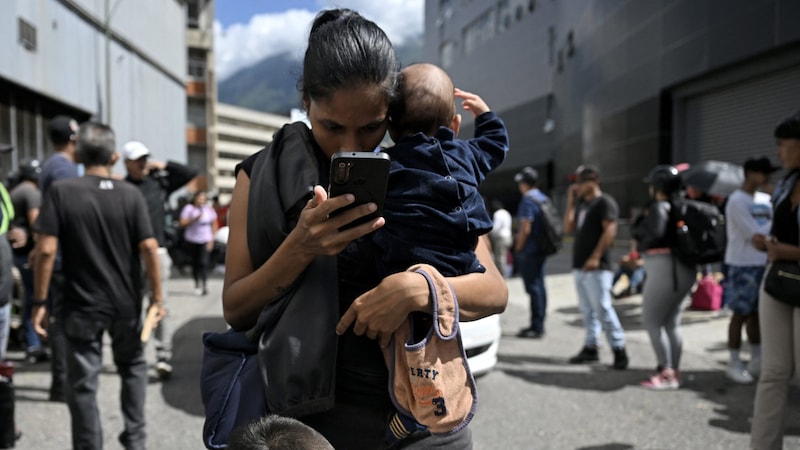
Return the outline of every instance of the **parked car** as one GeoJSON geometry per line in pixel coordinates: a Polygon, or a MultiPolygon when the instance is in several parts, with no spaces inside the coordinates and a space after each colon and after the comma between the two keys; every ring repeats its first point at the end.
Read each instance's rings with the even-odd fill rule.
{"type": "Polygon", "coordinates": [[[468,359],[468,363],[471,371],[474,376],[478,376],[486,374],[494,368],[497,362],[497,356],[501,334],[500,317],[496,314],[474,321],[464,322],[460,322],[461,336],[464,349],[468,359]]]}

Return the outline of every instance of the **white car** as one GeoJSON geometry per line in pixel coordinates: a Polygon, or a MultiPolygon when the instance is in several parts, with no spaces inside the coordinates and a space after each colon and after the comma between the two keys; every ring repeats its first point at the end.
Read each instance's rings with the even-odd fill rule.
{"type": "Polygon", "coordinates": [[[494,368],[497,362],[497,355],[501,334],[500,317],[496,314],[475,321],[463,322],[459,322],[463,346],[468,359],[468,363],[473,376],[479,376],[487,373],[494,368]]]}

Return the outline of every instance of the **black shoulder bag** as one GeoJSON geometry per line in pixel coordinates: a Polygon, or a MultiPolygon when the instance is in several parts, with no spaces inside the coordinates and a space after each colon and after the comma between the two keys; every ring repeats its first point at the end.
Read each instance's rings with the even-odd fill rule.
{"type": "Polygon", "coordinates": [[[769,268],[765,276],[764,289],[767,293],[780,302],[796,307],[800,307],[800,262],[788,260],[780,260],[772,263],[769,268]]]}

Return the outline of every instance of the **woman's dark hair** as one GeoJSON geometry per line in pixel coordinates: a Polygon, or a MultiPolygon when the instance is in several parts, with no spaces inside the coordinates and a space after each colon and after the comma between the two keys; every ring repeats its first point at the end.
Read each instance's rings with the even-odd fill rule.
{"type": "Polygon", "coordinates": [[[195,192],[194,193],[192,197],[191,203],[194,204],[201,195],[206,195],[207,200],[208,198],[208,196],[206,191],[200,190],[195,192]]]}
{"type": "Polygon", "coordinates": [[[80,126],[76,149],[76,158],[78,162],[83,163],[85,167],[100,166],[104,166],[110,163],[116,147],[114,134],[111,128],[107,125],[95,122],[86,122],[80,126]]]}
{"type": "Polygon", "coordinates": [[[799,111],[788,117],[779,123],[775,129],[774,133],[774,137],[778,139],[796,139],[800,140],[800,111],[799,111]]]}
{"type": "Polygon", "coordinates": [[[369,84],[381,85],[390,105],[397,97],[397,77],[399,69],[399,62],[395,51],[390,41],[382,29],[356,12],[349,9],[330,9],[319,12],[312,25],[307,48],[305,53],[300,86],[304,99],[304,103],[312,99],[329,99],[336,90],[343,88],[354,88],[369,84]]]}

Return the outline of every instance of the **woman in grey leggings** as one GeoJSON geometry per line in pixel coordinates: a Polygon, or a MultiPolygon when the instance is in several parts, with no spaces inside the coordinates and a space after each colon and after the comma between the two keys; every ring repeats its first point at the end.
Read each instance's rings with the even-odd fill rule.
{"type": "Polygon", "coordinates": [[[666,250],[659,253],[649,251],[644,253],[644,267],[647,274],[658,274],[658,276],[649,276],[643,292],[643,323],[648,334],[655,353],[658,365],[656,374],[641,384],[645,387],[655,389],[677,389],[679,385],[678,371],[682,349],[682,341],[680,330],[682,303],[696,279],[696,267],[680,261],[671,254],[668,249],[653,249],[651,251],[666,250]]]}
{"type": "Polygon", "coordinates": [[[643,292],[643,321],[656,355],[658,366],[654,375],[640,384],[644,387],[661,390],[668,389],[677,389],[679,385],[678,369],[682,350],[682,340],[680,334],[680,325],[681,303],[691,288],[696,278],[696,268],[677,259],[671,251],[676,238],[675,229],[670,224],[671,199],[679,194],[681,180],[675,167],[667,165],[659,165],[653,169],[645,180],[650,186],[651,204],[645,209],[645,216],[634,225],[633,234],[644,254],[644,267],[648,279],[643,292]]]}

